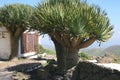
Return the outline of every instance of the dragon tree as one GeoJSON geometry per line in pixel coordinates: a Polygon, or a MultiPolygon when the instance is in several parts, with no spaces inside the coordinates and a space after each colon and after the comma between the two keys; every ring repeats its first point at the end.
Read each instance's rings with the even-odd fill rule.
{"type": "Polygon", "coordinates": [[[60,71],[64,71],[74,66],[78,63],[78,53],[80,49],[88,47],[96,41],[103,42],[107,41],[112,35],[112,31],[113,27],[110,23],[109,19],[105,11],[101,10],[101,8],[95,5],[91,5],[84,1],[78,0],[48,0],[41,3],[39,3],[36,7],[35,12],[32,18],[32,25],[35,27],[31,27],[31,28],[39,31],[44,34],[48,34],[54,43],[56,51],[57,58],[58,68],[60,71]]]}
{"type": "Polygon", "coordinates": [[[6,27],[6,28],[10,34],[11,51],[10,59],[12,59],[18,56],[18,42],[20,37],[25,30],[28,29],[29,25],[30,27],[30,23],[29,22],[31,17],[33,13],[33,8],[31,6],[22,4],[9,4],[11,5],[7,5],[0,7],[0,25],[4,27],[6,27]]]}

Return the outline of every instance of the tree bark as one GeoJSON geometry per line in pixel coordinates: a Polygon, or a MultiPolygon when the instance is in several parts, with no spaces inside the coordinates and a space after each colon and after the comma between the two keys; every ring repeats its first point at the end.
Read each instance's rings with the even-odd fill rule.
{"type": "Polygon", "coordinates": [[[78,53],[79,49],[73,48],[69,48],[65,46],[64,46],[59,43],[54,39],[52,39],[55,45],[57,59],[58,67],[59,71],[63,72],[67,72],[65,71],[71,68],[77,64],[78,62],[78,53]]]}
{"type": "Polygon", "coordinates": [[[62,36],[56,36],[56,33],[55,35],[53,34],[50,35],[51,38],[54,43],[56,51],[57,60],[58,66],[58,70],[61,72],[65,72],[69,69],[77,65],[78,61],[79,61],[78,56],[79,49],[86,47],[87,47],[93,43],[96,39],[95,37],[92,37],[87,40],[86,40],[83,42],[81,42],[81,41],[78,37],[77,40],[73,38],[72,41],[69,41],[66,46],[66,42],[67,42],[69,38],[65,37],[67,35],[60,37],[62,36]]]}
{"type": "Polygon", "coordinates": [[[69,69],[76,65],[77,65],[79,58],[78,60],[78,55],[79,49],[75,48],[68,48],[66,54],[67,54],[66,59],[66,65],[67,69],[69,69]]]}
{"type": "Polygon", "coordinates": [[[11,47],[11,53],[9,59],[11,60],[18,57],[18,42],[19,38],[17,38],[12,35],[10,35],[11,47]]]}
{"type": "Polygon", "coordinates": [[[66,55],[66,50],[64,46],[63,46],[54,39],[52,39],[54,43],[56,52],[57,59],[58,71],[62,72],[63,74],[66,70],[66,57],[65,53],[66,55]]]}

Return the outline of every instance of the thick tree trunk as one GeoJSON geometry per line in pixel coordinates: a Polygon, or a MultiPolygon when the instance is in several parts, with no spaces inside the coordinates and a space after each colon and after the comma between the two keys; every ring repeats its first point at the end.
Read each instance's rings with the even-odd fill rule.
{"type": "Polygon", "coordinates": [[[11,54],[9,59],[11,60],[18,57],[18,42],[19,38],[17,38],[11,35],[10,37],[11,45],[11,54]]]}
{"type": "Polygon", "coordinates": [[[66,59],[66,65],[67,69],[69,69],[76,65],[77,65],[79,59],[78,58],[78,53],[79,49],[73,48],[68,48],[66,54],[67,54],[66,59]]]}
{"type": "Polygon", "coordinates": [[[64,72],[68,69],[72,68],[73,66],[77,65],[79,59],[78,58],[78,53],[79,49],[75,49],[71,48],[70,49],[62,46],[58,44],[55,44],[56,52],[57,57],[58,67],[60,70],[60,71],[64,71],[64,72]]]}
{"type": "Polygon", "coordinates": [[[56,41],[57,40],[52,39],[54,43],[56,51],[57,60],[58,70],[59,71],[62,73],[64,73],[66,70],[66,57],[65,53],[66,55],[66,51],[65,47],[64,47],[56,41]]]}
{"type": "Polygon", "coordinates": [[[73,67],[74,66],[78,63],[78,53],[79,49],[73,48],[68,48],[64,46],[59,43],[54,39],[52,39],[55,45],[57,59],[58,67],[59,71],[64,72],[68,69],[73,67]]]}

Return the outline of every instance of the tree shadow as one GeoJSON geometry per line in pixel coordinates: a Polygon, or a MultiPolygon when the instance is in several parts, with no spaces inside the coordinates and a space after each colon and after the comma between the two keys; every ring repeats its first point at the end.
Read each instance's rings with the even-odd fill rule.
{"type": "MultiPolygon", "coordinates": [[[[24,64],[19,64],[20,65],[12,66],[12,67],[8,67],[8,68],[6,68],[7,71],[11,71],[16,73],[14,73],[14,76],[16,77],[17,74],[17,72],[23,73],[23,77],[24,75],[29,75],[29,78],[27,80],[39,80],[39,79],[37,79],[37,75],[36,75],[37,74],[37,71],[38,69],[42,68],[42,64],[38,62],[38,63],[36,62],[35,63],[24,63],[24,64]]],[[[22,77],[22,76],[19,76],[19,77],[22,77]]],[[[24,79],[21,79],[24,80],[24,79]]],[[[26,79],[25,80],[26,80],[26,79]]]]}
{"type": "MultiPolygon", "coordinates": [[[[19,77],[17,78],[22,77],[23,77],[22,80],[40,80],[39,78],[41,78],[36,74],[38,74],[38,70],[40,69],[44,69],[46,67],[42,67],[44,66],[39,62],[34,62],[30,63],[25,63],[19,64],[15,66],[7,67],[6,70],[11,72],[15,72],[13,74],[14,76],[12,77],[19,77]],[[28,75],[30,76],[26,79],[24,79],[23,75],[24,76],[26,76],[24,75],[28,75]],[[18,73],[22,74],[23,76],[19,75],[18,73]],[[18,75],[17,76],[17,74],[18,74],[18,75]]],[[[48,64],[54,64],[56,61],[53,59],[39,58],[34,58],[36,59],[32,59],[38,61],[44,60],[47,61],[48,64]]],[[[15,79],[18,80],[20,79],[15,79]]]]}

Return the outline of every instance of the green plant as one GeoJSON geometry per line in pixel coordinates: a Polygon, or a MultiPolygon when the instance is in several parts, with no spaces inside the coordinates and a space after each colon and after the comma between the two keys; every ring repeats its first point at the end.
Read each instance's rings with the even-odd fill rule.
{"type": "Polygon", "coordinates": [[[73,67],[73,66],[77,65],[78,60],[78,53],[80,49],[88,47],[96,41],[104,42],[109,39],[112,35],[112,29],[113,29],[112,25],[111,25],[108,17],[107,16],[105,11],[102,11],[100,7],[93,5],[87,4],[86,2],[79,0],[46,0],[46,1],[41,4],[42,3],[37,3],[39,4],[35,7],[35,11],[31,21],[31,28],[37,30],[43,34],[48,34],[53,42],[55,46],[59,71],[63,71],[63,72],[68,69],[73,67]]]}
{"type": "Polygon", "coordinates": [[[115,60],[114,58],[114,63],[120,63],[120,56],[116,56],[115,60]]]}
{"type": "Polygon", "coordinates": [[[55,54],[55,51],[49,49],[45,49],[45,53],[50,54],[50,55],[55,54]]]}
{"type": "Polygon", "coordinates": [[[86,53],[80,52],[82,53],[78,53],[79,58],[83,59],[84,60],[88,60],[89,58],[89,57],[86,53]]]}
{"type": "Polygon", "coordinates": [[[22,4],[9,4],[11,5],[6,5],[2,7],[0,7],[0,26],[4,26],[8,31],[10,35],[10,47],[11,45],[10,49],[11,48],[10,52],[11,50],[10,58],[8,59],[12,59],[17,57],[18,55],[18,45],[19,45],[18,43],[19,39],[22,35],[22,33],[30,27],[30,22],[29,22],[31,18],[31,15],[32,17],[34,11],[33,7],[28,5],[22,4]]]}
{"type": "Polygon", "coordinates": [[[23,61],[27,59],[24,57],[19,57],[21,58],[17,58],[21,61],[23,61]]]}
{"type": "Polygon", "coordinates": [[[35,46],[35,50],[37,54],[41,54],[45,52],[45,49],[41,46],[43,45],[38,44],[36,45],[35,46]]]}

